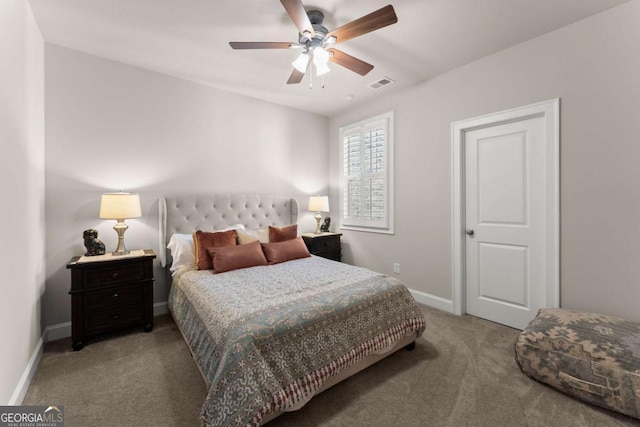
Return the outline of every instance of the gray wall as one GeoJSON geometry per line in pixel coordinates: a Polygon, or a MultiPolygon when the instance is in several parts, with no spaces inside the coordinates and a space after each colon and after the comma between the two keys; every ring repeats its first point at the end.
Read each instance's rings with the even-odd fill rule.
{"type": "MultiPolygon", "coordinates": [[[[158,251],[158,200],[159,195],[189,192],[259,192],[297,197],[301,208],[300,227],[308,232],[316,223],[306,209],[307,195],[328,192],[328,118],[298,111],[52,45],[46,44],[46,224],[47,236],[46,325],[57,325],[70,320],[69,271],[64,267],[70,258],[85,252],[81,236],[84,229],[95,228],[110,252],[116,247],[115,222],[98,219],[100,195],[105,191],[128,190],[140,193],[143,217],[127,221],[126,241],[128,249],[151,248],[158,251]]],[[[168,288],[163,271],[156,265],[155,302],[167,301],[168,288]]]]}
{"type": "Polygon", "coordinates": [[[44,44],[28,2],[21,0],[3,0],[0,5],[0,169],[2,176],[0,183],[2,237],[0,245],[0,270],[2,274],[0,289],[0,374],[0,405],[14,404],[23,397],[14,394],[17,389],[18,384],[37,345],[42,333],[42,296],[44,292],[45,261],[44,256],[44,44]]]}
{"type": "Polygon", "coordinates": [[[400,278],[409,287],[445,299],[451,299],[450,128],[452,122],[553,98],[561,97],[561,303],[563,307],[596,311],[640,321],[640,280],[637,266],[640,259],[640,133],[640,86],[639,82],[640,58],[636,49],[640,44],[640,1],[634,0],[590,18],[454,70],[397,94],[392,94],[330,120],[332,206],[337,206],[338,164],[337,140],[339,127],[388,110],[395,110],[395,156],[396,234],[392,236],[344,231],[346,260],[391,275],[393,261],[402,263],[400,278]]]}

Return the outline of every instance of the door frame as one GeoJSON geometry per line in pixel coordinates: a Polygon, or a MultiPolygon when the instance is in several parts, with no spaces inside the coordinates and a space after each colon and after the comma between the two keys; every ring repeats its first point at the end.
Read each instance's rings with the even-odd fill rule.
{"type": "Polygon", "coordinates": [[[451,234],[452,250],[452,301],[454,314],[461,315],[466,313],[466,264],[465,203],[466,199],[465,186],[465,132],[527,119],[540,117],[544,118],[547,145],[545,158],[546,166],[545,182],[546,206],[545,218],[546,222],[545,246],[546,250],[546,279],[545,300],[547,307],[560,307],[560,199],[559,153],[560,134],[560,98],[545,101],[452,123],[451,128],[451,155],[452,163],[451,192],[452,196],[451,215],[452,230],[451,234]]]}

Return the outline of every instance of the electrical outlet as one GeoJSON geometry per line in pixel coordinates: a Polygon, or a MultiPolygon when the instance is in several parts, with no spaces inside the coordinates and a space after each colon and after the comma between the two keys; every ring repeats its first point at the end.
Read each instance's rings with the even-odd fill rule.
{"type": "Polygon", "coordinates": [[[393,269],[394,273],[399,274],[400,272],[400,264],[396,262],[396,263],[393,264],[393,269]]]}

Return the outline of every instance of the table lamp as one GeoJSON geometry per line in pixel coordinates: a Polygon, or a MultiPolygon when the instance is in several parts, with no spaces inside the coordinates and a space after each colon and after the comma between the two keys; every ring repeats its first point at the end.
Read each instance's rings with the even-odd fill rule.
{"type": "Polygon", "coordinates": [[[317,224],[315,234],[320,234],[320,224],[322,217],[321,212],[329,212],[329,200],[328,196],[310,196],[309,201],[308,211],[316,211],[315,219],[317,224]]]}
{"type": "Polygon", "coordinates": [[[129,253],[125,246],[124,238],[124,234],[128,227],[123,220],[128,219],[141,217],[141,209],[139,195],[134,193],[117,192],[115,193],[104,193],[101,198],[100,212],[99,217],[103,219],[116,219],[117,223],[114,228],[118,235],[118,243],[113,255],[124,255],[129,253]]]}

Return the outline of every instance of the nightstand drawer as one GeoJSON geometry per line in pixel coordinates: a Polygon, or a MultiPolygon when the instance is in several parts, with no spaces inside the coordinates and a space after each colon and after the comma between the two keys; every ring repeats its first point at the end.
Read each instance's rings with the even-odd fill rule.
{"type": "Polygon", "coordinates": [[[85,309],[88,310],[118,307],[133,304],[138,304],[143,302],[143,288],[140,286],[123,286],[103,291],[87,293],[85,295],[85,309]]]}
{"type": "Polygon", "coordinates": [[[330,237],[328,238],[322,238],[314,239],[313,244],[313,251],[321,251],[339,249],[341,245],[340,238],[330,237]]]}
{"type": "Polygon", "coordinates": [[[84,273],[84,279],[85,287],[94,287],[123,282],[141,280],[144,278],[144,267],[142,263],[138,262],[134,264],[109,268],[89,269],[84,273]]]}
{"type": "Polygon", "coordinates": [[[89,312],[85,315],[85,330],[90,333],[106,331],[115,328],[129,325],[130,324],[137,324],[141,322],[143,315],[142,304],[136,304],[108,310],[89,312]]]}

